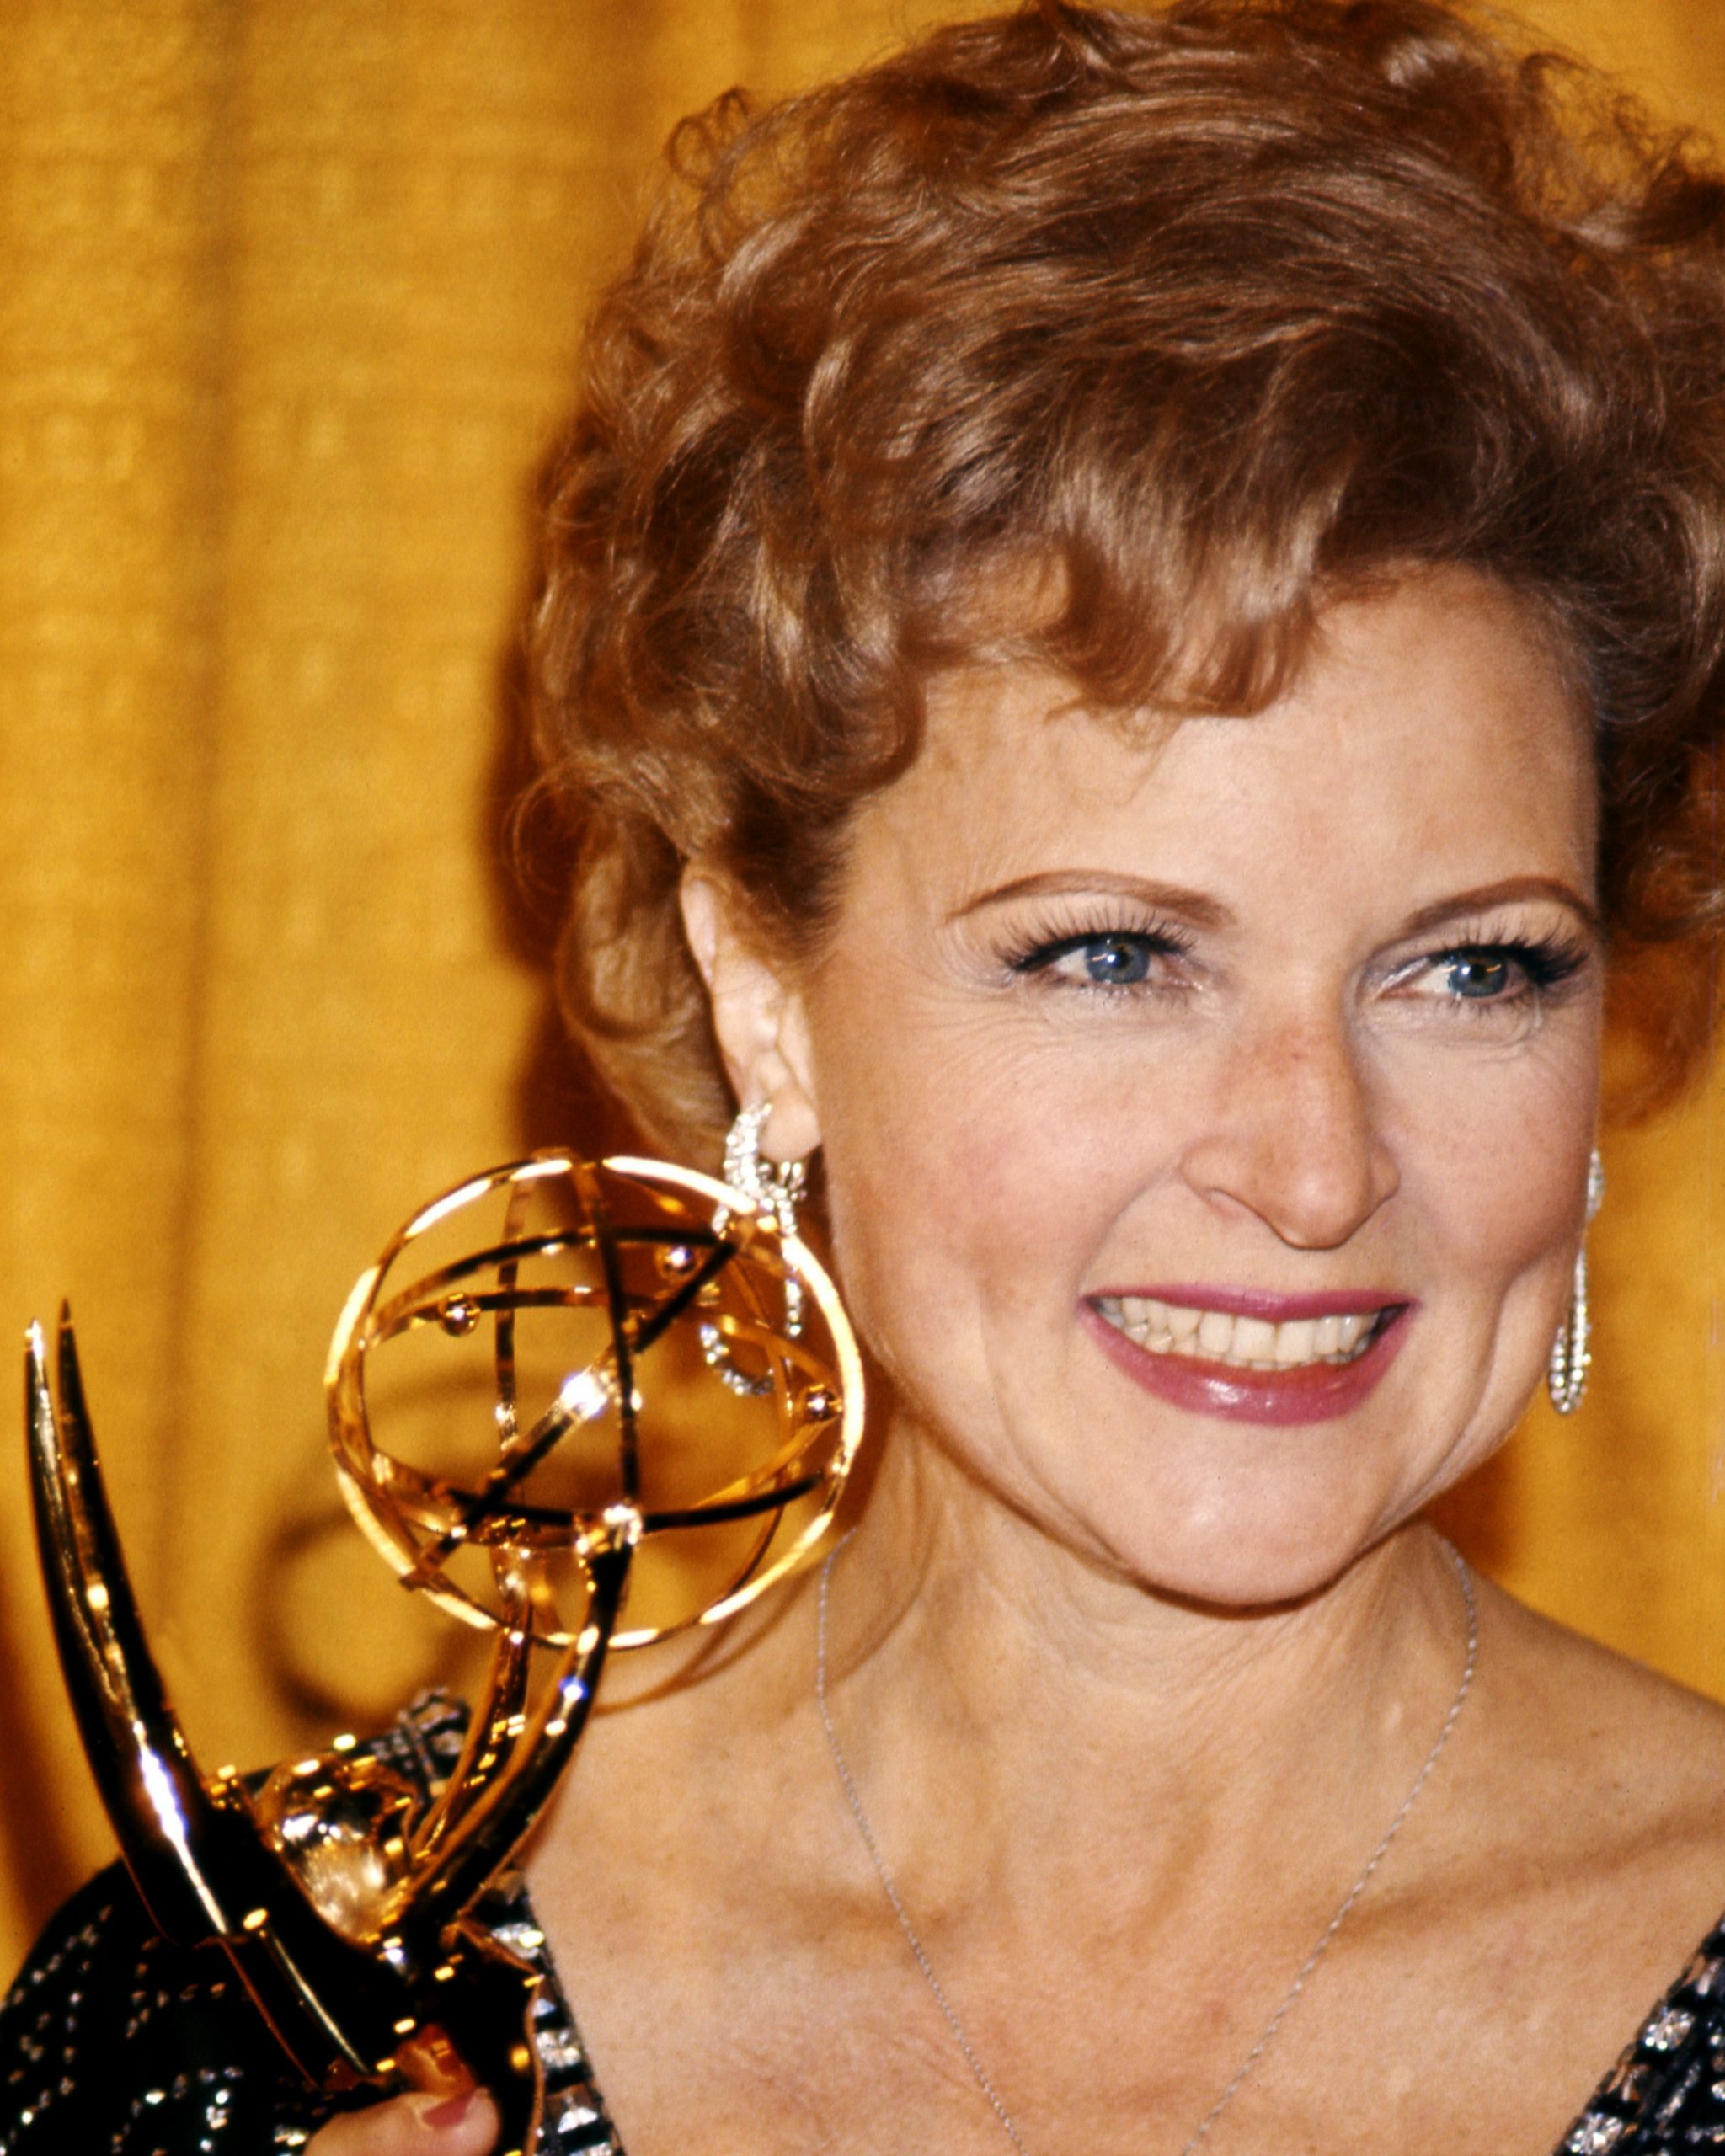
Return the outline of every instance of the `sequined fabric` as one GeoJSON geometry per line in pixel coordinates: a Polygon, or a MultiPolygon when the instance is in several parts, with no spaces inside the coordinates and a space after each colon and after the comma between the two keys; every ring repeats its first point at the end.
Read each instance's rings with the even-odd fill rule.
{"type": "Polygon", "coordinates": [[[1673,2152],[1725,2148],[1725,1920],[1697,1951],[1682,1976],[1657,2006],[1558,2149],[1557,2156],[1605,2156],[1605,2152],[1673,2152]]]}
{"type": "MultiPolygon", "coordinates": [[[[157,1939],[126,1874],[116,1866],[93,1881],[61,1913],[38,1945],[0,2010],[0,2156],[256,2156],[302,2148],[334,2108],[314,2097],[284,2059],[216,1949],[176,1949],[157,1939]]],[[[1721,1922],[1649,2016],[1553,2156],[1665,2156],[1725,2146],[1725,1919],[1721,1922]]],[[[481,1911],[497,1935],[544,1972],[534,2030],[547,2092],[538,2156],[624,2156],[520,1879],[507,1878],[481,1911]]],[[[454,1702],[420,1701],[369,1749],[430,1790],[440,1784],[460,1749],[465,1715],[454,1702]]]]}
{"type": "MultiPolygon", "coordinates": [[[[116,1865],[92,1881],[51,1923],[0,2009],[0,2156],[249,2156],[301,2148],[335,2107],[316,2098],[281,2054],[218,1949],[173,1947],[157,1937],[126,1874],[116,1865]]],[[[539,2156],[622,2156],[519,1878],[508,1877],[478,1912],[498,1935],[544,1972],[534,2026],[547,2090],[539,2156]]],[[[465,1716],[452,1702],[434,1699],[417,1705],[369,1749],[430,1790],[444,1778],[459,1751],[465,1716]]]]}

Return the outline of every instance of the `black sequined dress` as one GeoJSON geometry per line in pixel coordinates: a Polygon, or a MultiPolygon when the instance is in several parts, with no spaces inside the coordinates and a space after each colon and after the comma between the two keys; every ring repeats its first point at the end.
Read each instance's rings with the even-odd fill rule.
{"type": "MultiPolygon", "coordinates": [[[[116,1865],[88,1883],[51,1924],[0,2009],[0,2156],[254,2156],[301,2148],[332,2113],[287,2064],[217,1949],[174,1949],[157,1938],[125,1872],[116,1865]]],[[[1664,2156],[1725,2146],[1725,1921],[1722,1921],[1644,2024],[1553,2156],[1664,2156]]],[[[540,2156],[623,2156],[521,1881],[503,1881],[482,1913],[503,1939],[544,1971],[535,2032],[547,2090],[540,2156]]],[[[447,1700],[419,1702],[370,1748],[427,1789],[446,1776],[460,1750],[465,1715],[447,1700]]]]}

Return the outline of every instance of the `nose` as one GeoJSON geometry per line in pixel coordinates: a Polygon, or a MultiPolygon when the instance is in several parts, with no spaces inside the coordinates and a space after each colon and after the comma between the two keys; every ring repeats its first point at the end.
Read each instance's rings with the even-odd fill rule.
{"type": "Polygon", "coordinates": [[[1399,1180],[1393,1152],[1376,1123],[1369,1084],[1342,1013],[1284,1012],[1243,1029],[1226,1044],[1200,1129],[1182,1156],[1182,1172],[1188,1186],[1210,1205],[1255,1215],[1291,1247],[1327,1251],[1344,1244],[1393,1193],[1399,1180]]]}

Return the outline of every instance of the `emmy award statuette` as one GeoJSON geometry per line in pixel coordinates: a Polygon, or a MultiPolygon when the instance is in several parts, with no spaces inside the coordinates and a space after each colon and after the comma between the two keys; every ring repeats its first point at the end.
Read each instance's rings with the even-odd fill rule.
{"type": "Polygon", "coordinates": [[[606,1654],[727,1617],[803,1562],[829,1528],[862,1433],[862,1388],[857,1348],[830,1279],[803,1244],[740,1190],[667,1163],[622,1157],[590,1164],[558,1153],[510,1164],[474,1178],[419,1212],[357,1283],[335,1331],[325,1380],[338,1479],[355,1521],[405,1586],[493,1639],[459,1763],[429,1799],[348,1737],[256,1783],[200,1770],[152,1661],[103,1489],[69,1315],[61,1310],[54,1357],[34,1326],[26,1355],[26,1412],[39,1543],[63,1669],[84,1745],[128,1865],[157,1928],[175,1942],[217,1942],[292,2061],[325,2094],[398,2084],[398,2052],[440,2031],[499,2103],[508,2156],[532,2156],[542,2094],[531,2024],[539,1976],[473,1919],[473,1908],[540,1817],[579,1741],[606,1654]],[[374,1437],[385,1421],[414,1433],[414,1449],[374,1437]]]}

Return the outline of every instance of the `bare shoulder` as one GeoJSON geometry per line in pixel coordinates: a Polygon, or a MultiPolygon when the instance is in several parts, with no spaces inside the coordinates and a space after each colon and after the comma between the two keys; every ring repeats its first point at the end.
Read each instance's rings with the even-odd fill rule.
{"type": "Polygon", "coordinates": [[[1478,1674],[1437,1796],[1431,1860],[1395,1919],[1402,1957],[1423,1960],[1435,1999],[1470,2003],[1457,2067],[1496,2113],[1518,2092],[1538,2095],[1519,2144],[1545,2148],[1685,1971],[1725,1912],[1725,1709],[1693,1691],[1539,1614],[1482,1580],[1478,1674]]]}
{"type": "Polygon", "coordinates": [[[1480,1735],[1485,1784],[1498,1801],[1506,1830],[1538,1835],[1544,1865],[1562,1865],[1566,1857],[1591,1870],[1628,1868],[1650,1876],[1669,1875],[1669,1889],[1683,1897],[1690,1884],[1725,1904],[1725,1706],[1527,1608],[1503,1592],[1482,1582],[1480,1735]]]}

